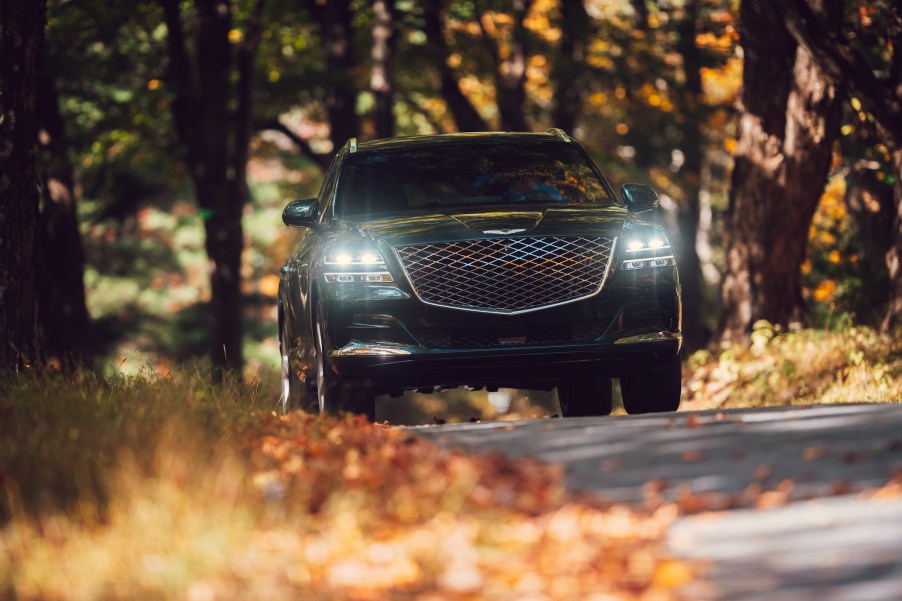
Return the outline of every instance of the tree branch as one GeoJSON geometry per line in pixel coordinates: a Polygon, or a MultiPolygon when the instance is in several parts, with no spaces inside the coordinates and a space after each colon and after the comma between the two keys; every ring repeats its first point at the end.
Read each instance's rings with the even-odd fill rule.
{"type": "Polygon", "coordinates": [[[278,118],[268,120],[257,123],[255,127],[255,131],[275,131],[281,133],[293,143],[298,148],[298,153],[309,158],[325,171],[331,163],[330,155],[314,153],[308,141],[293,131],[278,118]]]}
{"type": "MultiPolygon", "coordinates": [[[[896,148],[902,148],[902,102],[890,83],[877,78],[864,56],[850,45],[845,37],[835,35],[828,31],[806,0],[787,0],[782,3],[787,28],[797,43],[808,51],[825,74],[838,86],[845,85],[861,103],[863,108],[871,114],[896,148]]],[[[902,50],[894,47],[894,54],[902,50]]]]}

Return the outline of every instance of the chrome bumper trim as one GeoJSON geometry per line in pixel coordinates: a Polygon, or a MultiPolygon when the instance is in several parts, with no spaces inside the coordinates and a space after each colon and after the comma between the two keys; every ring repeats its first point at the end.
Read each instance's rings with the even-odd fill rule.
{"type": "Polygon", "coordinates": [[[630,344],[656,342],[673,341],[678,341],[682,340],[682,333],[677,333],[661,331],[655,333],[651,333],[621,338],[614,341],[614,344],[630,344]]]}
{"type": "Polygon", "coordinates": [[[371,344],[352,341],[341,348],[334,350],[328,354],[332,357],[359,356],[388,356],[409,355],[417,351],[415,346],[386,343],[379,343],[371,344]]]}

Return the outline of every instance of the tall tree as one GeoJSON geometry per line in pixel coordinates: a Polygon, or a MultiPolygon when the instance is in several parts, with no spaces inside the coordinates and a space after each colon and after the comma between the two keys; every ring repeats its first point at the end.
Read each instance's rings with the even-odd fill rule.
{"type": "Polygon", "coordinates": [[[554,63],[551,77],[555,87],[553,115],[553,125],[572,134],[582,108],[586,86],[582,80],[586,70],[586,59],[591,20],[585,8],[583,0],[562,0],[560,8],[561,12],[561,34],[557,56],[554,63]]]}
{"type": "Polygon", "coordinates": [[[25,2],[0,2],[0,89],[0,371],[18,370],[38,360],[36,317],[36,248],[38,221],[38,194],[34,147],[36,132],[36,91],[46,15],[46,0],[33,0],[25,2]]]}
{"type": "Polygon", "coordinates": [[[488,129],[486,122],[460,88],[460,84],[456,73],[448,63],[449,51],[447,42],[445,38],[444,15],[444,3],[440,0],[426,2],[423,8],[423,31],[427,40],[427,49],[432,63],[437,73],[440,95],[444,100],[451,112],[457,127],[458,131],[484,131],[488,129]]]}
{"type": "MultiPolygon", "coordinates": [[[[744,51],[743,86],[740,102],[739,136],[725,227],[726,263],[721,292],[722,312],[719,327],[721,341],[745,340],[756,320],[764,319],[782,325],[805,321],[806,313],[800,285],[800,267],[806,255],[808,228],[822,192],[831,160],[832,145],[839,126],[840,108],[838,93],[804,47],[800,48],[786,26],[778,3],[745,1],[740,6],[741,42],[744,51]]],[[[842,13],[842,0],[821,0],[818,9],[831,31],[839,31],[842,13]]]]}
{"type": "Polygon", "coordinates": [[[370,82],[370,88],[375,98],[374,119],[376,134],[378,138],[391,137],[395,133],[393,65],[396,47],[396,29],[397,13],[393,0],[373,0],[374,19],[372,29],[372,47],[371,56],[372,62],[370,82]]]}
{"type": "Polygon", "coordinates": [[[353,42],[354,30],[352,19],[353,15],[350,0],[332,0],[324,3],[317,0],[306,0],[305,5],[320,26],[320,42],[325,58],[326,75],[327,81],[323,101],[326,107],[330,128],[330,138],[335,152],[350,138],[360,134],[360,123],[356,111],[358,88],[354,78],[355,69],[357,65],[353,42]]]}
{"type": "Polygon", "coordinates": [[[683,330],[685,339],[689,348],[699,348],[707,342],[708,333],[703,318],[704,297],[703,293],[704,287],[700,260],[696,248],[701,206],[700,200],[703,162],[704,158],[704,136],[701,128],[705,115],[702,99],[703,94],[701,77],[702,59],[696,44],[698,11],[697,0],[687,0],[683,8],[683,15],[676,25],[678,36],[677,48],[682,58],[683,68],[683,84],[677,92],[677,101],[679,106],[678,119],[682,139],[679,147],[683,155],[683,163],[680,169],[683,195],[679,200],[676,214],[677,228],[675,243],[680,247],[678,254],[680,278],[685,301],[683,307],[683,330]]]}
{"type": "Polygon", "coordinates": [[[526,100],[526,93],[525,89],[529,39],[527,30],[524,22],[533,4],[533,0],[513,0],[511,14],[513,26],[507,48],[502,52],[499,40],[488,30],[486,21],[491,17],[484,12],[478,20],[481,29],[483,42],[487,49],[494,68],[493,75],[501,129],[505,131],[529,131],[525,116],[524,107],[526,100]]]}
{"type": "Polygon", "coordinates": [[[807,0],[788,0],[783,7],[789,30],[796,41],[811,54],[818,67],[836,84],[842,84],[861,104],[862,108],[873,116],[879,136],[889,149],[895,175],[893,190],[895,210],[892,247],[885,257],[890,277],[890,295],[887,311],[882,324],[883,331],[889,331],[902,325],[902,7],[897,3],[889,3],[886,18],[888,45],[893,51],[888,65],[884,65],[886,76],[879,77],[863,54],[855,48],[848,37],[838,34],[817,8],[816,4],[807,0]]]}
{"type": "Polygon", "coordinates": [[[210,353],[214,374],[218,376],[226,369],[240,370],[243,364],[242,341],[243,300],[240,284],[241,257],[243,248],[242,214],[248,199],[246,173],[249,145],[252,132],[252,99],[254,64],[262,32],[261,19],[266,0],[256,0],[246,21],[237,54],[237,60],[233,58],[230,40],[233,24],[231,4],[228,0],[196,0],[193,17],[193,28],[195,52],[193,62],[187,46],[180,0],[159,0],[163,7],[167,27],[168,73],[173,95],[171,107],[178,136],[184,148],[186,161],[194,183],[197,200],[205,225],[205,247],[211,263],[211,340],[210,353]]]}
{"type": "Polygon", "coordinates": [[[51,76],[45,72],[39,77],[39,91],[37,101],[38,145],[41,150],[41,176],[43,195],[39,232],[39,268],[37,278],[40,323],[42,335],[42,350],[47,360],[55,360],[63,370],[68,371],[91,363],[91,325],[85,297],[84,276],[84,254],[78,225],[77,206],[73,171],[55,84],[51,76]]]}

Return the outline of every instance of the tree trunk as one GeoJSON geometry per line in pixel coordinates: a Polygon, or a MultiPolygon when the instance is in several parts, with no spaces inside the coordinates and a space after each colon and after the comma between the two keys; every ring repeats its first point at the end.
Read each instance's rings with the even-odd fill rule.
{"type": "Polygon", "coordinates": [[[484,42],[489,52],[492,61],[495,66],[494,75],[497,102],[500,119],[501,129],[505,131],[529,131],[524,112],[526,97],[525,89],[528,48],[528,35],[524,23],[532,4],[531,0],[513,0],[513,8],[511,16],[513,20],[513,30],[511,35],[510,46],[506,52],[502,53],[497,42],[487,30],[484,23],[485,14],[479,19],[484,42]]]}
{"type": "Polygon", "coordinates": [[[445,39],[443,19],[443,3],[439,0],[426,2],[423,11],[423,30],[427,38],[428,50],[432,61],[438,75],[440,93],[451,112],[458,130],[463,132],[472,131],[484,131],[488,129],[487,125],[473,105],[461,90],[457,77],[452,69],[448,64],[448,48],[445,39]]]}
{"type": "Polygon", "coordinates": [[[241,257],[243,249],[242,213],[249,194],[246,181],[246,168],[252,130],[252,97],[254,64],[262,33],[261,18],[266,0],[257,0],[244,26],[244,38],[237,54],[237,84],[232,85],[233,64],[229,39],[233,21],[227,0],[196,0],[195,40],[197,69],[192,68],[182,28],[179,0],[159,0],[163,4],[168,33],[169,75],[174,94],[172,109],[178,135],[186,153],[186,161],[195,184],[197,200],[205,227],[205,245],[211,268],[210,354],[214,377],[220,378],[227,369],[241,373],[243,365],[243,296],[241,292],[241,257]]]}
{"type": "Polygon", "coordinates": [[[806,0],[786,0],[781,6],[789,30],[796,41],[812,54],[817,65],[836,84],[841,84],[862,103],[862,108],[873,116],[878,135],[890,151],[896,179],[893,190],[895,209],[893,246],[885,257],[890,277],[890,290],[888,306],[881,328],[886,333],[902,325],[902,10],[896,5],[889,14],[893,53],[889,65],[889,77],[882,79],[877,77],[867,59],[850,44],[847,38],[831,34],[829,22],[806,0]]]}
{"type": "Polygon", "coordinates": [[[74,189],[73,167],[69,158],[63,123],[59,109],[57,92],[52,78],[46,75],[39,78],[39,93],[37,101],[38,144],[42,151],[43,206],[40,217],[39,242],[39,269],[37,275],[39,318],[42,334],[42,351],[48,363],[57,363],[62,370],[71,371],[80,366],[91,366],[91,323],[86,303],[84,281],[84,255],[77,217],[77,200],[74,189]]]}
{"type": "Polygon", "coordinates": [[[330,138],[335,152],[342,147],[349,138],[359,135],[360,125],[356,111],[357,89],[353,76],[356,65],[353,42],[353,15],[349,0],[333,0],[323,3],[318,0],[306,0],[306,6],[320,25],[320,42],[325,58],[327,82],[324,100],[330,125],[330,138]]]}
{"type": "MultiPolygon", "coordinates": [[[[893,188],[893,194],[895,209],[893,228],[893,245],[885,256],[890,280],[890,289],[889,300],[885,316],[881,324],[881,331],[886,333],[893,332],[902,325],[902,147],[896,147],[892,153],[893,165],[895,169],[895,182],[893,188]]],[[[899,46],[895,46],[894,52],[898,53],[902,52],[899,46]]]]}
{"type": "Polygon", "coordinates": [[[228,4],[220,0],[196,0],[196,33],[198,93],[200,112],[196,117],[198,151],[192,170],[199,204],[205,223],[205,245],[211,266],[211,327],[210,354],[214,374],[230,369],[240,370],[243,364],[242,345],[242,300],[240,290],[240,259],[243,242],[241,235],[241,203],[230,177],[230,116],[229,112],[231,57],[228,35],[232,22],[228,4]]]}
{"type": "Polygon", "coordinates": [[[583,0],[561,0],[561,35],[557,57],[552,75],[555,91],[555,101],[553,113],[553,125],[569,133],[573,133],[578,116],[582,111],[585,84],[582,80],[586,67],[585,63],[590,21],[583,0]]]}
{"type": "Polygon", "coordinates": [[[396,46],[395,23],[396,18],[393,0],[373,0],[374,18],[372,33],[373,38],[371,55],[372,61],[370,88],[375,98],[374,117],[375,130],[378,138],[392,137],[395,133],[393,64],[396,46]]]}
{"type": "Polygon", "coordinates": [[[32,0],[24,2],[0,2],[0,128],[0,372],[17,371],[35,363],[39,359],[37,335],[35,274],[37,269],[38,194],[34,148],[36,136],[36,99],[37,81],[46,17],[46,0],[32,0]]]}
{"type": "MultiPolygon", "coordinates": [[[[805,303],[801,295],[800,267],[806,255],[808,229],[825,183],[840,116],[839,96],[805,49],[799,47],[787,29],[778,5],[765,2],[742,2],[740,10],[744,56],[743,90],[740,105],[739,140],[736,153],[725,233],[726,270],[721,291],[722,311],[719,329],[721,342],[746,341],[754,322],[763,319],[782,326],[806,321],[805,303]]],[[[821,3],[825,20],[837,29],[842,15],[842,0],[825,0],[821,3]]]]}
{"type": "Polygon", "coordinates": [[[697,1],[688,0],[684,7],[684,17],[677,25],[679,40],[677,46],[682,57],[685,83],[678,92],[679,112],[682,137],[681,149],[684,159],[680,170],[683,196],[678,203],[676,216],[677,228],[672,240],[676,246],[683,297],[683,332],[685,343],[690,350],[699,349],[707,343],[709,332],[704,321],[704,284],[699,256],[696,248],[700,217],[701,174],[704,160],[704,138],[701,128],[704,118],[704,112],[702,104],[701,58],[695,41],[696,37],[697,1]]]}

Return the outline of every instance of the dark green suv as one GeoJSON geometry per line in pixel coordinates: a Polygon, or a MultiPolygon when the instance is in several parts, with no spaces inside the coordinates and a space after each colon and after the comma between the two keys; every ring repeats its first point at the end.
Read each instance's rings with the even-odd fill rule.
{"type": "Polygon", "coordinates": [[[457,386],[556,390],[564,416],[609,414],[612,407],[611,377],[620,378],[624,404],[629,413],[676,411],[680,401],[681,295],[674,255],[662,228],[636,217],[657,207],[657,194],[646,185],[622,185],[621,201],[582,147],[559,129],[542,133],[482,133],[405,137],[359,143],[353,138],[336,155],[317,198],[290,202],[282,213],[285,225],[297,227],[297,245],[282,269],[278,306],[282,362],[282,409],[358,412],[373,417],[376,395],[400,395],[405,389],[438,390],[457,386]]]}

